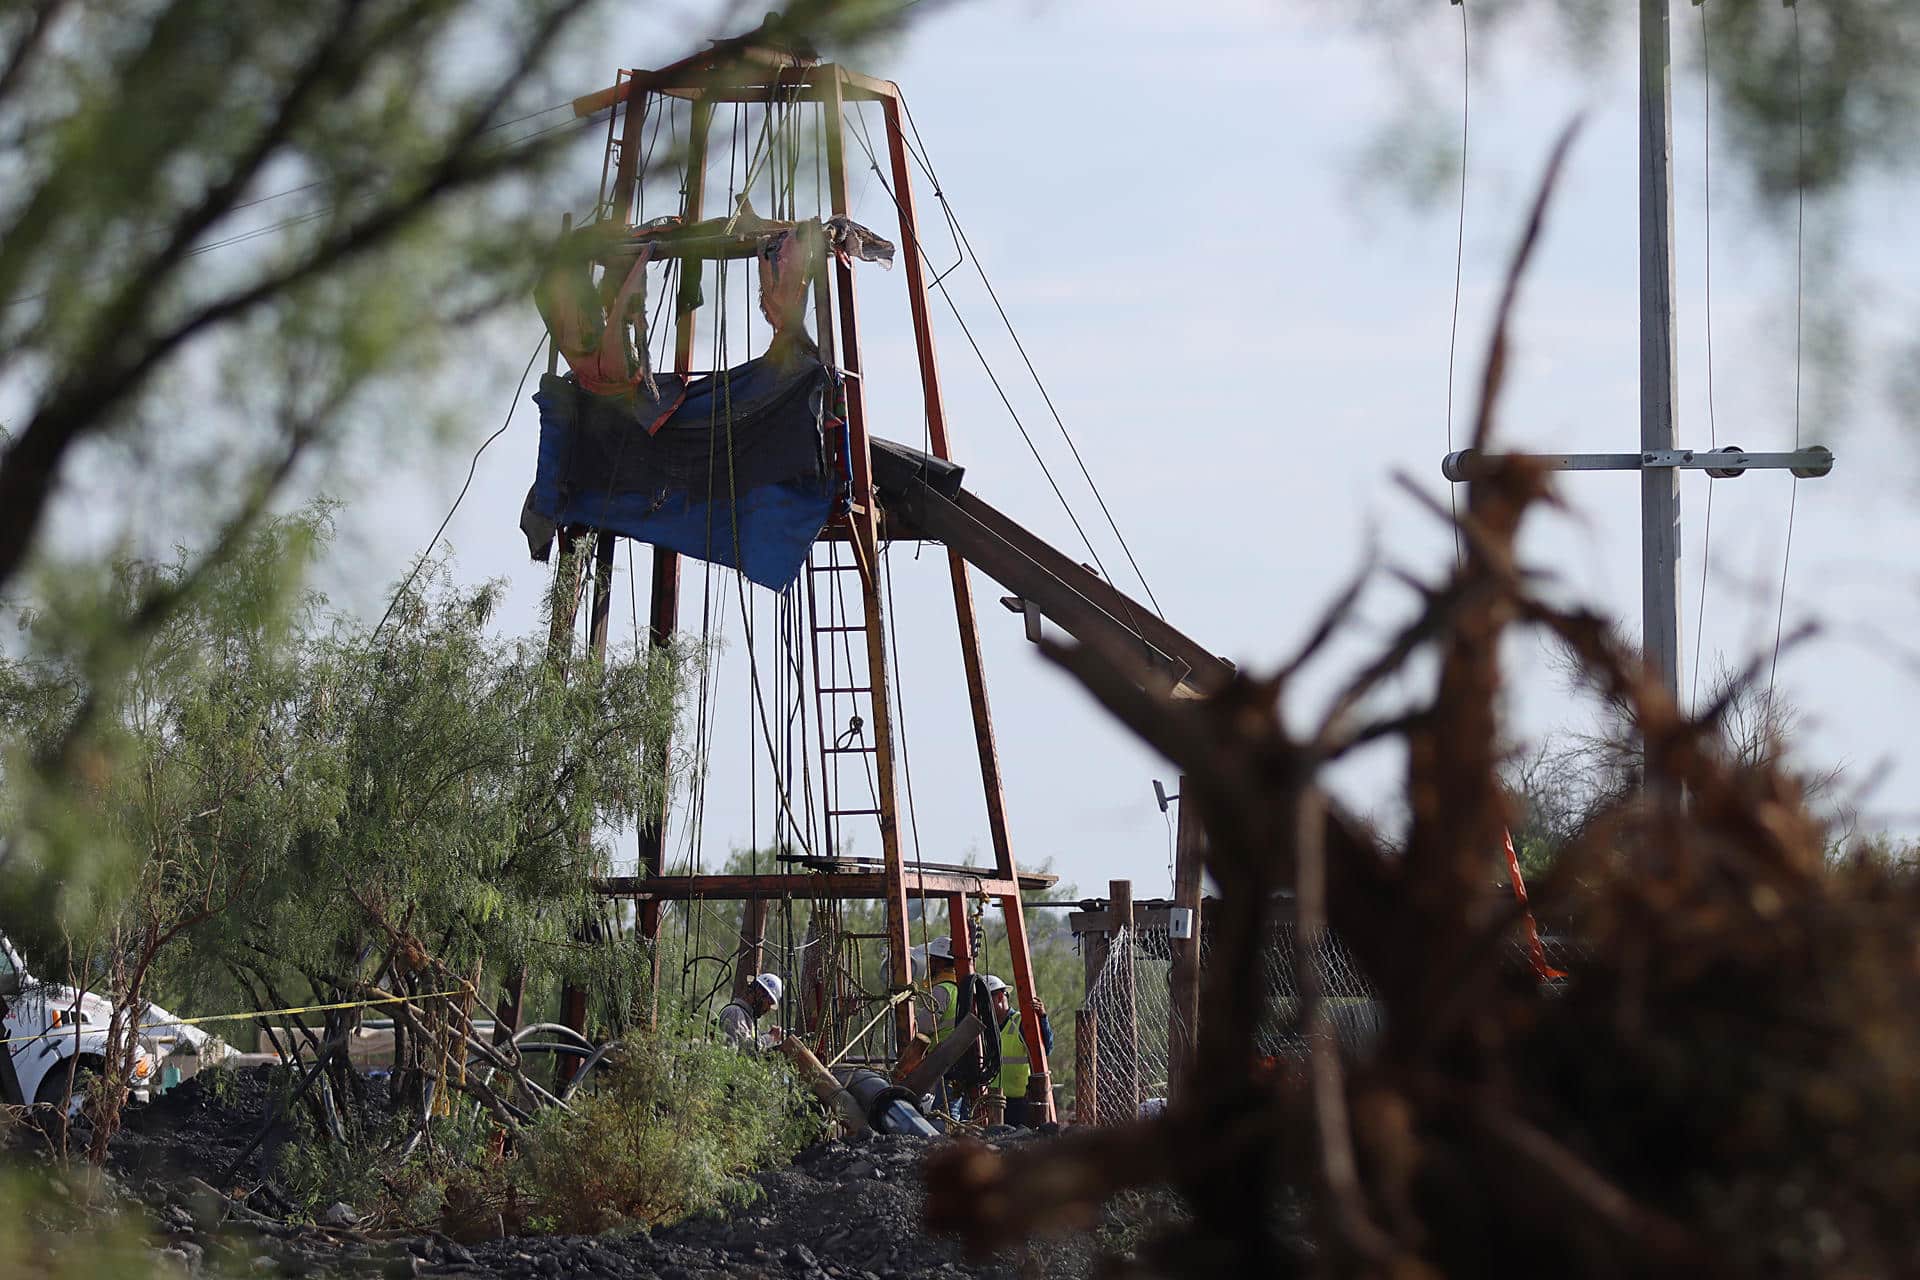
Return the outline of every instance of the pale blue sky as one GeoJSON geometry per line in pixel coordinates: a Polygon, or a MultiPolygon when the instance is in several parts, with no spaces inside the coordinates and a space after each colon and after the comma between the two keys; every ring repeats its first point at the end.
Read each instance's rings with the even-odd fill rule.
{"type": "MultiPolygon", "coordinates": [[[[940,9],[862,68],[902,84],[952,202],[1171,621],[1217,651],[1258,669],[1284,655],[1371,547],[1389,562],[1436,574],[1452,554],[1447,532],[1392,484],[1402,472],[1440,499],[1456,210],[1450,194],[1416,211],[1361,176],[1370,142],[1405,103],[1406,74],[1382,48],[1299,6],[1102,3],[979,3],[940,9]]],[[[1920,828],[1910,727],[1920,716],[1913,627],[1920,619],[1920,437],[1891,395],[1887,347],[1920,318],[1911,189],[1873,186],[1848,210],[1849,263],[1808,268],[1847,305],[1863,350],[1836,400],[1807,372],[1802,434],[1841,455],[1832,477],[1800,485],[1786,623],[1825,617],[1829,637],[1782,659],[1779,682],[1809,715],[1806,754],[1847,763],[1857,784],[1889,768],[1865,802],[1884,824],[1920,828]]],[[[1625,61],[1583,79],[1559,68],[1540,33],[1521,32],[1476,64],[1456,422],[1468,422],[1487,321],[1530,186],[1556,131],[1578,109],[1589,111],[1519,313],[1504,439],[1513,446],[1614,451],[1638,447],[1634,79],[1625,61]]],[[[1089,893],[1128,875],[1142,897],[1165,892],[1169,841],[1149,780],[1172,775],[1037,657],[989,580],[975,579],[1016,855],[1028,865],[1046,861],[1089,893]]],[[[1755,218],[1730,163],[1714,175],[1714,400],[1720,443],[1782,449],[1792,445],[1793,240],[1755,218]]],[[[989,853],[941,556],[896,558],[903,690],[924,856],[942,861],[989,853]]],[[[530,304],[521,323],[477,340],[471,429],[425,473],[383,475],[346,513],[360,596],[405,570],[461,484],[467,452],[496,427],[539,326],[530,304]]],[[[1719,486],[1703,662],[1742,662],[1771,645],[1790,481],[1763,473],[1719,486]]],[[[1639,627],[1637,479],[1587,474],[1563,486],[1569,509],[1536,518],[1522,545],[1575,593],[1639,627]]],[[[935,309],[953,431],[970,488],[1072,552],[1073,533],[950,317],[935,309]]],[[[530,623],[546,571],[528,561],[514,521],[531,472],[537,422],[523,405],[449,530],[463,575],[511,580],[510,623],[530,623]]],[[[1703,345],[1699,83],[1683,75],[1675,89],[1682,443],[1708,444],[1703,345]]],[[[875,432],[915,441],[921,429],[900,275],[864,269],[859,284],[875,432]]],[[[738,642],[722,664],[704,852],[711,864],[748,839],[746,695],[738,642]]],[[[1104,529],[1040,400],[970,272],[951,277],[963,310],[1091,531],[1104,529]]],[[[1399,42],[1433,86],[1441,135],[1458,129],[1459,14],[1435,2],[1399,42]]],[[[1584,719],[1531,641],[1513,645],[1512,731],[1523,738],[1584,719]]],[[[1691,680],[1707,480],[1695,472],[1682,481],[1686,543],[1683,689],[1691,680]]],[[[580,91],[672,54],[678,36],[637,22],[605,37],[606,65],[580,91]]],[[[1359,810],[1391,812],[1400,761],[1384,750],[1343,770],[1338,789],[1359,810]]],[[[1333,650],[1332,672],[1344,671],[1410,604],[1385,586],[1368,598],[1368,632],[1333,650]]],[[[856,171],[857,218],[891,234],[886,193],[856,171]]],[[[577,187],[554,191],[554,213],[590,202],[599,155],[582,145],[577,187]]],[[[940,267],[952,262],[929,190],[921,189],[925,239],[940,267]]],[[[1692,7],[1675,5],[1677,41],[1696,38],[1692,7]]],[[[1100,554],[1129,586],[1110,534],[1100,554]]],[[[628,610],[623,553],[616,617],[628,610]]],[[[697,622],[698,568],[685,586],[697,622]]]]}

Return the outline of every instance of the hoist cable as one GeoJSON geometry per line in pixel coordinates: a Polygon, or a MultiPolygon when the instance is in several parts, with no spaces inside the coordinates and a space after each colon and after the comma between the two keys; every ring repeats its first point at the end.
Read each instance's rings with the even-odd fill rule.
{"type": "Polygon", "coordinates": [[[935,188],[935,192],[986,291],[1070,451],[1082,476],[1093,494],[1110,529],[1114,534],[1156,614],[1164,614],[1155,596],[1050,394],[990,281],[978,255],[974,251],[935,174],[905,98],[898,99],[919,150],[907,147],[935,188]]]}
{"type": "MultiPolygon", "coordinates": [[[[1102,577],[1112,582],[1097,551],[1039,450],[994,369],[961,313],[946,285],[941,282],[937,287],[960,329],[1063,509],[1102,577]]],[[[880,171],[876,154],[869,141],[855,131],[848,131],[866,153],[873,171],[899,211],[900,199],[880,171]]],[[[915,249],[925,253],[914,228],[915,249]]],[[[900,210],[905,224],[904,210],[900,210]]]]}

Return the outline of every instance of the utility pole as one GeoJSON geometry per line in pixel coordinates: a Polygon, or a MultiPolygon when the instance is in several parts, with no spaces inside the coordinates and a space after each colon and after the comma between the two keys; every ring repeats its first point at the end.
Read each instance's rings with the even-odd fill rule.
{"type": "MultiPolygon", "coordinates": [[[[1676,449],[1672,162],[1670,0],[1640,0],[1639,82],[1640,416],[1640,441],[1643,455],[1676,449]]],[[[1679,686],[1680,610],[1680,518],[1677,468],[1642,467],[1643,647],[1647,663],[1658,675],[1669,695],[1677,699],[1679,686]]]]}
{"type": "Polygon", "coordinates": [[[1680,555],[1679,470],[1705,470],[1711,479],[1731,479],[1755,469],[1786,469],[1802,479],[1829,475],[1835,456],[1819,444],[1787,452],[1750,452],[1732,444],[1709,452],[1682,449],[1677,446],[1675,407],[1674,275],[1669,0],[1640,0],[1639,194],[1641,445],[1639,453],[1484,455],[1473,449],[1455,451],[1443,459],[1442,474],[1453,483],[1470,482],[1505,458],[1522,458],[1551,470],[1637,470],[1642,474],[1643,650],[1646,661],[1675,702],[1679,701],[1680,555]]]}

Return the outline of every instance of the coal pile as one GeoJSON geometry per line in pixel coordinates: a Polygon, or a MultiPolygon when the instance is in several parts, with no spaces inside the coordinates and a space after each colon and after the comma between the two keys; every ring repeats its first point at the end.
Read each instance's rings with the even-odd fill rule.
{"type": "MultiPolygon", "coordinates": [[[[145,1105],[127,1107],[112,1149],[114,1166],[124,1177],[174,1180],[192,1176],[212,1180],[229,1166],[261,1131],[275,1097],[287,1091],[283,1072],[268,1065],[233,1071],[208,1071],[197,1075],[145,1105]]],[[[295,1122],[282,1111],[234,1173],[235,1180],[256,1183],[270,1179],[284,1145],[296,1136],[295,1122]]]]}

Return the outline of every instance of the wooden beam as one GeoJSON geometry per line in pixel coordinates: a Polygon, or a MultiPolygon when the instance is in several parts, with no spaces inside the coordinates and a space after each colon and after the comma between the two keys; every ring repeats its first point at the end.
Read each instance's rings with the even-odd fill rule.
{"type": "MultiPolygon", "coordinates": [[[[735,976],[733,994],[736,999],[746,996],[746,987],[764,967],[764,943],[770,900],[766,898],[753,898],[743,902],[739,945],[736,951],[734,968],[735,976]]],[[[789,980],[793,978],[790,974],[784,976],[789,980]]]]}

